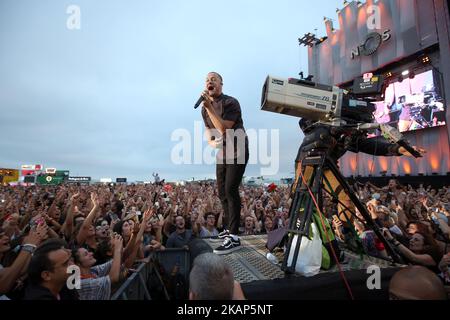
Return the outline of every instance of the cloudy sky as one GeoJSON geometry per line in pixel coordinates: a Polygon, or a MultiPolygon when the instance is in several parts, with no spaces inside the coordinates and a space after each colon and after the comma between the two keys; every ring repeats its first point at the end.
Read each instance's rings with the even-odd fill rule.
{"type": "Polygon", "coordinates": [[[1,0],[0,6],[0,167],[18,168],[23,164],[36,164],[70,170],[72,176],[111,177],[126,177],[130,180],[149,180],[154,170],[167,180],[214,178],[215,167],[210,164],[175,164],[171,152],[180,141],[170,139],[177,129],[190,133],[192,154],[195,137],[194,123],[201,120],[200,109],[194,110],[193,106],[203,88],[206,72],[216,70],[224,77],[224,92],[239,99],[246,130],[268,130],[267,139],[260,135],[254,145],[266,145],[256,155],[257,163],[247,166],[246,176],[260,176],[262,166],[276,168],[275,156],[280,158],[275,177],[292,176],[294,159],[302,138],[298,126],[298,119],[260,110],[261,90],[265,77],[269,74],[281,77],[297,77],[300,70],[307,70],[307,50],[298,46],[297,38],[309,31],[324,36],[323,16],[336,18],[335,7],[342,7],[342,1],[318,0],[281,0],[275,1],[253,0],[206,1],[100,0],[1,0]],[[279,149],[271,147],[272,130],[279,130],[279,149]],[[80,8],[79,30],[74,11],[67,11],[71,4],[80,8]]]}

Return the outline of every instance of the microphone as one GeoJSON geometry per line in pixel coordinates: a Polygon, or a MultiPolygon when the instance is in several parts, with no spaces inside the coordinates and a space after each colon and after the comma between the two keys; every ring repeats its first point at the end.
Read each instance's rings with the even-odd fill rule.
{"type": "Polygon", "coordinates": [[[194,109],[198,108],[201,103],[203,102],[204,98],[205,97],[201,96],[200,97],[197,101],[194,106],[194,109]]]}

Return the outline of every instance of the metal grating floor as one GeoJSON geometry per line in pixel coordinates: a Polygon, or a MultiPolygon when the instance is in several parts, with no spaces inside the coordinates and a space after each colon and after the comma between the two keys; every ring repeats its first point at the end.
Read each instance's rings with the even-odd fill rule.
{"type": "MultiPolygon", "coordinates": [[[[281,270],[279,265],[276,265],[267,260],[264,254],[268,251],[265,248],[265,239],[261,238],[261,236],[247,236],[245,237],[241,237],[241,248],[238,250],[226,255],[222,255],[223,259],[231,266],[236,280],[243,283],[259,280],[264,280],[282,278],[285,276],[284,272],[281,270]]],[[[210,240],[206,240],[212,249],[214,249],[221,245],[221,242],[210,240]]]]}
{"type": "MultiPolygon", "coordinates": [[[[252,282],[258,280],[267,280],[271,279],[284,278],[285,274],[281,269],[281,263],[283,259],[283,252],[274,253],[280,263],[274,264],[267,260],[266,255],[268,251],[265,246],[267,239],[267,235],[256,235],[254,236],[241,236],[241,248],[238,250],[226,255],[222,255],[223,259],[231,266],[236,280],[242,283],[252,282]]],[[[346,271],[354,269],[365,269],[369,266],[375,264],[382,268],[388,268],[393,266],[393,264],[384,260],[366,256],[362,257],[350,251],[341,248],[345,253],[345,259],[341,264],[343,270],[346,271]]],[[[213,250],[221,245],[222,241],[215,239],[204,239],[213,250]]],[[[319,272],[338,272],[337,265],[327,270],[322,270],[319,272]]]]}

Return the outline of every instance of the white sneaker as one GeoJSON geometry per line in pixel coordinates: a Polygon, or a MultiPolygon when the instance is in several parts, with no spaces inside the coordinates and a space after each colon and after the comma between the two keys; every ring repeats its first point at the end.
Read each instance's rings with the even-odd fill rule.
{"type": "Polygon", "coordinates": [[[215,249],[214,252],[215,253],[219,255],[221,255],[228,254],[237,250],[241,248],[241,244],[240,240],[237,236],[231,235],[227,237],[226,237],[222,245],[215,249]]]}
{"type": "Polygon", "coordinates": [[[215,243],[218,242],[223,242],[227,237],[231,237],[229,230],[227,230],[225,229],[216,236],[209,238],[210,241],[215,243]]]}
{"type": "Polygon", "coordinates": [[[220,239],[224,239],[230,236],[230,234],[229,230],[226,229],[224,230],[223,231],[219,233],[217,237],[220,239]]]}

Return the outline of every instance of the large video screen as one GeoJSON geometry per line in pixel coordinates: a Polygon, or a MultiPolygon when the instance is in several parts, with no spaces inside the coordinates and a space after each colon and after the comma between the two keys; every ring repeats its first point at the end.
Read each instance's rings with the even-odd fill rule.
{"type": "Polygon", "coordinates": [[[442,97],[441,97],[439,88],[434,80],[433,70],[429,70],[424,72],[416,74],[411,80],[408,75],[405,75],[403,81],[392,82],[386,89],[384,96],[384,101],[376,102],[376,110],[374,113],[375,121],[379,123],[387,123],[392,126],[403,132],[445,125],[445,105],[442,97]]]}

